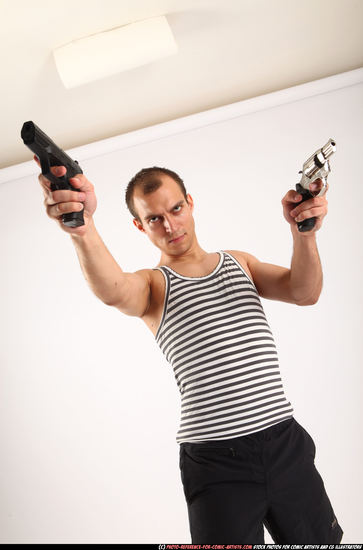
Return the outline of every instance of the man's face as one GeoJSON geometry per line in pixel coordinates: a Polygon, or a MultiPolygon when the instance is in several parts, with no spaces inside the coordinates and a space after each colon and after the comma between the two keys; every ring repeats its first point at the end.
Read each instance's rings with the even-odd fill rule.
{"type": "Polygon", "coordinates": [[[140,231],[145,232],[153,243],[157,247],[168,255],[179,255],[184,251],[188,249],[194,238],[193,202],[192,197],[188,194],[188,203],[178,185],[169,175],[163,174],[159,176],[163,184],[156,190],[151,193],[144,195],[140,188],[136,188],[134,192],[134,202],[135,208],[143,224],[134,218],[133,223],[140,231]],[[175,239],[182,236],[184,237],[176,241],[175,239]]]}

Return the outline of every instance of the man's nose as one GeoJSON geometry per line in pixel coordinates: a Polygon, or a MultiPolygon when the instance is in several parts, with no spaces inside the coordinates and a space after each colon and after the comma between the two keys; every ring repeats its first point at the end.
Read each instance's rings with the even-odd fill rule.
{"type": "Polygon", "coordinates": [[[174,233],[176,228],[176,225],[174,221],[170,218],[167,218],[165,215],[164,220],[164,226],[167,232],[174,233]]]}

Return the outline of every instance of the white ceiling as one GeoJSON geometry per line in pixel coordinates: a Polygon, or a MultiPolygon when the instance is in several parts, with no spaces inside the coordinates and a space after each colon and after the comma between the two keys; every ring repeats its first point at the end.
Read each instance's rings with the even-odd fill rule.
{"type": "Polygon", "coordinates": [[[33,156],[19,137],[23,121],[32,120],[62,148],[67,149],[231,103],[358,68],[363,66],[363,0],[101,0],[0,0],[1,120],[0,149],[0,168],[30,160],[33,156]],[[178,54],[132,70],[69,90],[65,89],[56,70],[52,50],[82,37],[158,15],[166,15],[178,45],[178,54]]]}

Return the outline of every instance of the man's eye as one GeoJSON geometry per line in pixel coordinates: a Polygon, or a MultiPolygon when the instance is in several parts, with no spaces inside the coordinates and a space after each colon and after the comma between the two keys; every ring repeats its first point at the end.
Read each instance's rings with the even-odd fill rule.
{"type": "Polygon", "coordinates": [[[158,216],[152,218],[151,217],[149,221],[153,223],[155,223],[152,221],[158,218],[158,216]]]}
{"type": "Polygon", "coordinates": [[[174,208],[182,208],[182,205],[178,205],[174,208]]]}

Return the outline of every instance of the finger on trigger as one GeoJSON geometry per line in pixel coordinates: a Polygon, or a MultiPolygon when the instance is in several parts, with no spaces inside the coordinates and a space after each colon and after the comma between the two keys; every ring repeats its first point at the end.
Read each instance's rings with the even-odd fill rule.
{"type": "Polygon", "coordinates": [[[58,177],[61,177],[67,173],[67,169],[63,166],[52,166],[51,169],[52,174],[58,177]]]}
{"type": "Polygon", "coordinates": [[[69,179],[71,180],[69,180],[71,184],[75,187],[81,186],[82,184],[82,183],[79,178],[75,177],[71,178],[69,179]]]}

